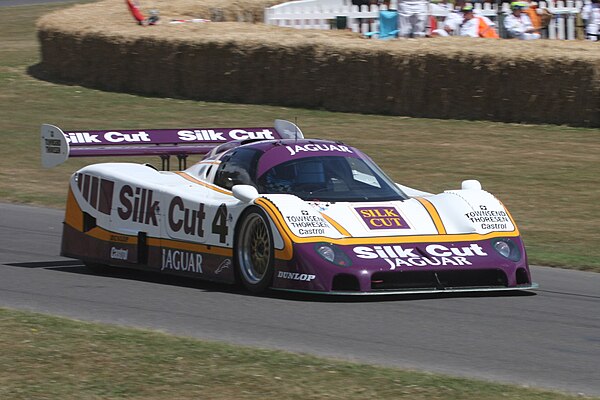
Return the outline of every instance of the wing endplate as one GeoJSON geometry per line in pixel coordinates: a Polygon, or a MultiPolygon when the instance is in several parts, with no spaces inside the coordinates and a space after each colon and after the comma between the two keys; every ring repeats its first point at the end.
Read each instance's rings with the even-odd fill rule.
{"type": "Polygon", "coordinates": [[[54,125],[44,124],[41,127],[41,153],[42,165],[46,168],[51,168],[66,161],[69,156],[69,144],[62,130],[54,125]]]}

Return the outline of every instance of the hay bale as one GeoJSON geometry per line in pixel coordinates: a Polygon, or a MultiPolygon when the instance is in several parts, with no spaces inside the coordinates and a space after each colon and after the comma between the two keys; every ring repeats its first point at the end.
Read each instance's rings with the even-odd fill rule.
{"type": "MultiPolygon", "coordinates": [[[[121,0],[106,0],[101,2],[77,6],[45,16],[38,23],[43,68],[57,78],[104,89],[203,100],[282,105],[343,111],[439,118],[481,119],[512,122],[567,124],[578,126],[600,126],[600,55],[597,44],[588,42],[547,40],[530,42],[463,38],[407,39],[387,41],[368,40],[348,31],[299,30],[255,24],[231,22],[174,25],[166,23],[150,27],[135,25],[121,0]]],[[[159,5],[163,21],[173,18],[208,18],[214,3],[193,0],[173,0],[166,5],[150,1],[143,3],[149,9],[159,5]]],[[[248,9],[257,15],[268,2],[251,0],[244,3],[218,3],[226,8],[225,19],[235,19],[236,13],[248,9]]]]}

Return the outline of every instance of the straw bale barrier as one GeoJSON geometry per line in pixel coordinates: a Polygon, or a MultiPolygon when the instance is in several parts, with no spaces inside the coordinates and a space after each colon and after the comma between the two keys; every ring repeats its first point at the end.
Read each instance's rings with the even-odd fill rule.
{"type": "Polygon", "coordinates": [[[279,28],[257,23],[224,22],[167,24],[171,18],[211,18],[211,13],[225,19],[261,20],[265,0],[247,0],[243,4],[219,2],[221,12],[215,12],[214,3],[203,0],[173,0],[161,9],[162,24],[144,28],[135,24],[121,0],[106,0],[100,2],[77,6],[50,14],[37,21],[42,56],[41,69],[54,78],[106,90],[212,101],[270,104],[342,111],[438,118],[477,119],[513,122],[564,124],[576,126],[600,127],[600,44],[580,41],[542,41],[532,42],[463,38],[408,39],[387,41],[363,39],[350,31],[311,31],[279,28]]]}

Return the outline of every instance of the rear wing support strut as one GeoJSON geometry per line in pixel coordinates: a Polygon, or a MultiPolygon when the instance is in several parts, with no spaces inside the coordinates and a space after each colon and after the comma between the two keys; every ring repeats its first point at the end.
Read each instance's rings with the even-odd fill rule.
{"type": "Polygon", "coordinates": [[[170,170],[170,155],[160,155],[161,161],[161,170],[166,171],[170,170]]]}

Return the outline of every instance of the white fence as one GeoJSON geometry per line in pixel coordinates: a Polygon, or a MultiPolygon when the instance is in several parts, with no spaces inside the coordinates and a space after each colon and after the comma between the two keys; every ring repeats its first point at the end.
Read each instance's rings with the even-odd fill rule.
{"type": "MultiPolygon", "coordinates": [[[[375,5],[358,7],[351,4],[351,0],[300,0],[284,3],[265,9],[265,24],[302,29],[334,29],[339,18],[345,18],[347,27],[355,32],[365,32],[378,30],[378,18],[380,9],[386,9],[385,5],[380,6],[375,5]]],[[[554,15],[548,27],[548,39],[564,39],[571,40],[575,39],[576,19],[583,5],[583,0],[551,1],[539,1],[539,7],[547,9],[554,15]]],[[[474,7],[477,13],[496,21],[499,14],[496,4],[486,3],[475,3],[474,7]]],[[[440,21],[450,12],[448,9],[435,4],[430,4],[428,13],[440,21]]],[[[510,13],[509,3],[504,3],[500,12],[506,15],[510,13]]],[[[392,0],[389,9],[397,9],[397,0],[392,0]]]]}

